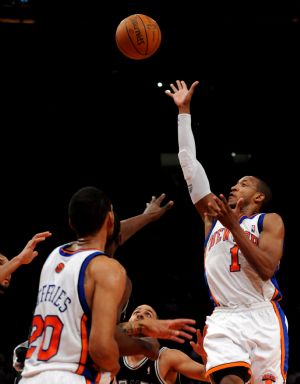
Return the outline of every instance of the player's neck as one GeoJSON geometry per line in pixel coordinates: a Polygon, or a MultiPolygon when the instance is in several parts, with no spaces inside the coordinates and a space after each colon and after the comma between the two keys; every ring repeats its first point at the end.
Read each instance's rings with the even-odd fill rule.
{"type": "Polygon", "coordinates": [[[89,249],[91,248],[103,250],[105,247],[105,241],[100,238],[96,237],[84,237],[77,239],[77,241],[75,243],[79,250],[80,249],[89,249]]]}

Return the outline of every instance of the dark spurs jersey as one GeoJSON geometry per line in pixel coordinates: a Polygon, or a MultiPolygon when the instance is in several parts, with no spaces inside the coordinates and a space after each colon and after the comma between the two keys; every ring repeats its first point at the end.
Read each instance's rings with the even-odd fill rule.
{"type": "MultiPolygon", "coordinates": [[[[120,364],[121,368],[117,375],[116,379],[118,384],[166,384],[163,378],[160,374],[159,367],[159,357],[157,360],[153,361],[146,357],[141,360],[137,365],[133,366],[129,363],[127,356],[120,358],[120,364]]],[[[162,347],[159,352],[159,356],[161,355],[162,351],[167,349],[166,347],[162,347]]],[[[177,377],[176,383],[180,383],[179,373],[177,377]]]]}

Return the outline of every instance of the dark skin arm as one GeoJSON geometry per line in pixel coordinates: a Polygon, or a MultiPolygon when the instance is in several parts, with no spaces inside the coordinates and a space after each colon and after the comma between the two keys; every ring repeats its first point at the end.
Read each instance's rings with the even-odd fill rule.
{"type": "Polygon", "coordinates": [[[158,340],[153,338],[140,338],[132,336],[128,336],[122,332],[121,333],[119,328],[117,328],[116,335],[116,339],[118,343],[120,356],[144,355],[152,360],[158,359],[159,350],[160,346],[158,340]]]}
{"type": "Polygon", "coordinates": [[[146,319],[141,319],[141,320],[126,322],[118,324],[115,337],[118,343],[120,354],[122,356],[136,355],[141,354],[153,360],[158,357],[159,349],[159,344],[156,338],[169,339],[180,343],[184,343],[185,339],[191,340],[193,336],[189,333],[195,333],[196,329],[191,325],[195,325],[195,321],[191,319],[178,319],[168,320],[146,319]]]}
{"type": "Polygon", "coordinates": [[[4,264],[0,266],[0,281],[4,280],[14,272],[22,265],[31,263],[34,258],[38,255],[38,251],[35,250],[36,246],[47,238],[51,236],[51,234],[48,230],[37,234],[33,236],[33,237],[26,245],[19,255],[16,256],[12,259],[4,264]]]}
{"type": "Polygon", "coordinates": [[[118,326],[121,332],[122,332],[129,336],[146,337],[151,337],[156,338],[167,339],[181,343],[185,343],[185,339],[192,340],[192,334],[196,332],[196,329],[192,326],[195,324],[195,320],[191,319],[182,319],[160,320],[147,318],[142,320],[120,323],[118,326]]]}

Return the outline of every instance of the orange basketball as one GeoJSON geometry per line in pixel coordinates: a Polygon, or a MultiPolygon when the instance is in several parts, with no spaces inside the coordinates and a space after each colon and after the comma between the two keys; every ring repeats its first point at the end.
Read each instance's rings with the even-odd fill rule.
{"type": "Polygon", "coordinates": [[[141,14],[134,14],[127,17],[121,21],[116,30],[115,38],[118,49],[127,57],[136,60],[145,59],[153,55],[159,47],[161,42],[161,33],[160,28],[156,21],[147,15],[141,14]]]}

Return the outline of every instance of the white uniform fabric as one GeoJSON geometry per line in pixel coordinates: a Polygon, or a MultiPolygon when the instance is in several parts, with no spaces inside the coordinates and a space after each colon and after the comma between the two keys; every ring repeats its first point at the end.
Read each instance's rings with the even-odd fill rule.
{"type": "MultiPolygon", "coordinates": [[[[90,384],[95,382],[87,379],[80,375],[66,371],[57,371],[53,370],[53,371],[42,372],[37,375],[33,377],[27,378],[22,378],[19,384],[58,384],[90,384]]],[[[104,373],[100,381],[101,384],[108,384],[112,381],[109,373],[104,373]]]]}
{"type": "MultiPolygon", "coordinates": [[[[90,261],[103,253],[93,249],[74,252],[70,252],[65,245],[57,248],[50,254],[43,267],[40,278],[38,297],[33,319],[31,336],[29,342],[29,347],[26,357],[21,383],[47,383],[51,384],[74,383],[98,383],[101,377],[88,353],[88,344],[90,328],[90,311],[87,304],[84,289],[84,279],[85,271],[90,261]],[[43,381],[41,377],[48,377],[46,371],[53,371],[53,376],[50,372],[51,381],[43,381]],[[62,376],[71,376],[75,378],[70,381],[63,381],[62,376]],[[54,372],[64,372],[54,374],[54,372]]],[[[109,383],[111,379],[109,372],[106,376],[102,374],[102,378],[109,383]]]]}
{"type": "MultiPolygon", "coordinates": [[[[268,378],[278,383],[285,383],[288,360],[288,346],[287,321],[284,314],[277,301],[282,298],[275,277],[264,282],[239,250],[230,232],[218,220],[213,226],[205,242],[205,273],[212,300],[216,306],[211,316],[206,318],[206,332],[204,340],[204,348],[208,356],[206,369],[209,374],[224,368],[235,366],[242,366],[250,368],[255,383],[261,383],[268,378]]],[[[253,243],[258,244],[265,214],[262,213],[248,217],[244,216],[240,220],[240,225],[253,243]]]]}
{"type": "Polygon", "coordinates": [[[178,114],[178,140],[179,150],[178,157],[188,188],[192,202],[195,204],[201,199],[210,193],[210,184],[204,169],[200,162],[196,158],[196,151],[195,142],[191,126],[191,114],[178,114]]]}

